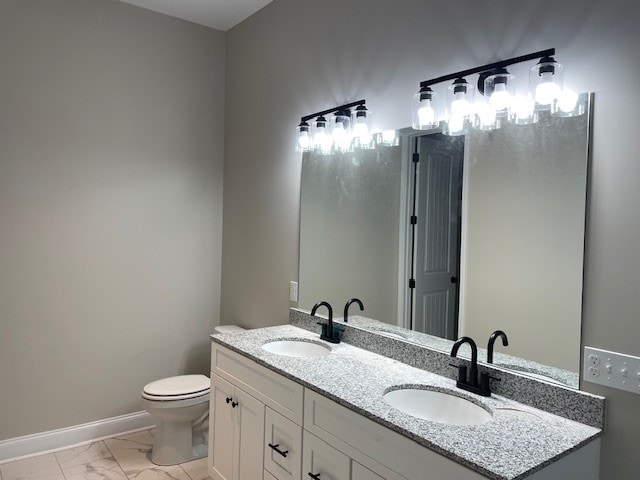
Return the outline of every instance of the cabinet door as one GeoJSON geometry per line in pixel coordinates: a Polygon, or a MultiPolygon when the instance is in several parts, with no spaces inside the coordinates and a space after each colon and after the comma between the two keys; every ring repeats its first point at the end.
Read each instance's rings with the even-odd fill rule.
{"type": "Polygon", "coordinates": [[[303,443],[303,468],[302,472],[303,478],[311,477],[312,475],[319,480],[350,480],[350,458],[308,432],[304,430],[303,443]]]}
{"type": "Polygon", "coordinates": [[[370,470],[356,462],[352,460],[352,473],[351,480],[386,480],[381,476],[377,475],[370,470]]]}
{"type": "Polygon", "coordinates": [[[264,474],[264,480],[278,480],[277,478],[272,475],[267,471],[265,469],[264,474]]]}
{"type": "Polygon", "coordinates": [[[234,387],[230,384],[216,375],[211,376],[212,384],[210,399],[211,403],[209,424],[210,432],[209,436],[210,448],[210,459],[212,478],[216,480],[233,480],[233,472],[235,444],[234,434],[236,418],[235,411],[231,403],[227,403],[226,399],[233,399],[234,387]]]}
{"type": "Polygon", "coordinates": [[[301,476],[302,446],[302,427],[271,409],[267,407],[265,415],[264,465],[265,469],[272,473],[280,480],[300,480],[301,476]]]}
{"type": "Polygon", "coordinates": [[[237,419],[236,424],[236,443],[237,448],[234,456],[236,460],[237,469],[233,480],[254,480],[262,478],[263,472],[263,450],[265,407],[263,403],[236,387],[234,399],[238,404],[236,410],[237,419]]]}

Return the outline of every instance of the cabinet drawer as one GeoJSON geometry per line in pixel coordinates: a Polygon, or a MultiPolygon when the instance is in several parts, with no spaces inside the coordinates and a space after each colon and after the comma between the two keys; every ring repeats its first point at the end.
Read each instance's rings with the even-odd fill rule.
{"type": "Polygon", "coordinates": [[[348,453],[353,458],[357,457],[349,450],[356,450],[373,459],[409,480],[487,480],[483,476],[457,463],[422,446],[411,440],[308,389],[305,394],[304,429],[348,453]]]}
{"type": "Polygon", "coordinates": [[[264,463],[264,468],[270,472],[279,480],[300,480],[301,476],[302,448],[302,427],[267,407],[265,418],[264,463]]]}
{"type": "Polygon", "coordinates": [[[303,391],[302,386],[258,364],[253,361],[214,342],[212,346],[212,372],[240,387],[245,391],[255,397],[274,410],[297,423],[302,425],[303,391]]]}
{"type": "Polygon", "coordinates": [[[376,474],[370,470],[365,467],[354,461],[352,463],[352,471],[351,480],[385,480],[384,478],[376,474]]]}
{"type": "Polygon", "coordinates": [[[302,470],[303,478],[310,478],[311,474],[316,475],[322,480],[350,480],[350,458],[337,450],[325,442],[304,430],[303,447],[303,468],[302,470]]]}

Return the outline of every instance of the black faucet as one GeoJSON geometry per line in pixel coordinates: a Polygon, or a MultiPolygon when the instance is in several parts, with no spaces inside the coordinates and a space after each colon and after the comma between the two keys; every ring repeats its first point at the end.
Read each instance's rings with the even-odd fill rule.
{"type": "Polygon", "coordinates": [[[333,322],[333,310],[331,306],[328,302],[324,301],[320,301],[314,305],[311,311],[311,315],[315,316],[316,312],[319,307],[324,306],[328,309],[328,321],[326,324],[321,322],[316,322],[323,327],[322,328],[320,338],[331,343],[340,343],[340,333],[344,330],[338,327],[334,327],[333,322]]]}
{"type": "Polygon", "coordinates": [[[454,344],[451,351],[451,356],[456,357],[460,346],[467,342],[470,345],[472,354],[471,359],[471,365],[468,377],[467,374],[467,367],[450,364],[458,369],[458,379],[456,385],[459,388],[483,396],[490,396],[491,394],[489,383],[491,379],[500,381],[486,373],[482,373],[478,377],[477,352],[477,346],[474,340],[469,337],[460,337],[454,344]]]}
{"type": "Polygon", "coordinates": [[[362,301],[357,298],[351,298],[345,305],[344,310],[344,314],[343,319],[345,323],[348,323],[348,312],[349,308],[353,303],[357,303],[359,306],[361,311],[365,310],[364,309],[364,306],[362,302],[362,301]]]}
{"type": "Polygon", "coordinates": [[[509,345],[507,336],[505,332],[501,330],[495,330],[491,335],[488,342],[487,353],[487,363],[493,363],[493,356],[494,344],[497,338],[501,336],[503,346],[507,346],[509,345]]]}

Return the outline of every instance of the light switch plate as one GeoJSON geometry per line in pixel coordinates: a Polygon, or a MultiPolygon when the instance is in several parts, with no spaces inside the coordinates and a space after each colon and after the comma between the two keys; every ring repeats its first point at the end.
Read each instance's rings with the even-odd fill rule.
{"type": "Polygon", "coordinates": [[[298,282],[294,281],[290,281],[290,301],[293,302],[297,302],[298,300],[298,282]]]}
{"type": "Polygon", "coordinates": [[[598,384],[635,393],[640,394],[640,357],[633,356],[590,347],[585,347],[584,351],[583,366],[583,379],[589,382],[598,384]]]}

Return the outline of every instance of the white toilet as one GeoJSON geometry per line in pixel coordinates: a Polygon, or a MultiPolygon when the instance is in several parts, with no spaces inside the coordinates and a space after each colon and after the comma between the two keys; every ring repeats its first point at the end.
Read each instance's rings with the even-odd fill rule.
{"type": "MultiPolygon", "coordinates": [[[[183,375],[161,379],[143,386],[141,402],[143,407],[156,420],[156,427],[154,435],[154,443],[151,455],[151,461],[158,465],[174,465],[203,457],[207,455],[210,378],[204,375],[183,375]]],[[[227,325],[214,327],[214,333],[232,333],[244,331],[241,327],[227,325]]]]}

